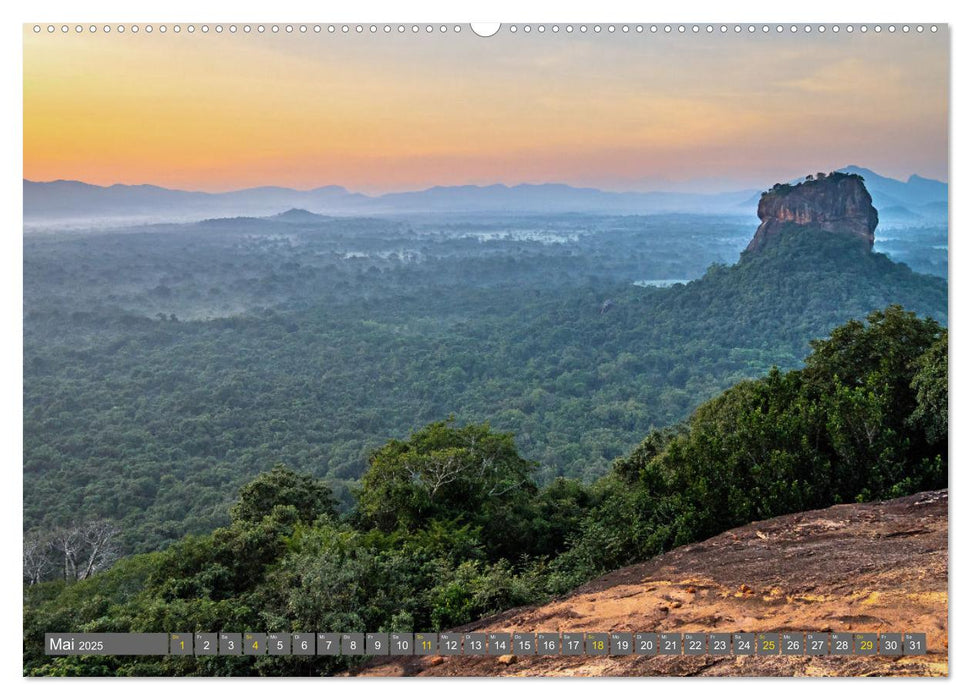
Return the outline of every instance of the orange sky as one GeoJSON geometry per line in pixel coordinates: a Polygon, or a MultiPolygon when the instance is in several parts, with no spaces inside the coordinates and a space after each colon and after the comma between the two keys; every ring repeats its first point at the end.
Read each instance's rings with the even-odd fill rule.
{"type": "Polygon", "coordinates": [[[483,40],[467,30],[460,34],[228,34],[35,33],[24,27],[24,177],[32,180],[77,179],[97,184],[138,183],[214,191],[269,184],[305,188],[336,184],[371,194],[440,184],[558,182],[615,189],[658,189],[688,180],[688,189],[723,189],[761,185],[853,163],[899,178],[914,173],[947,179],[948,43],[946,30],[933,34],[691,35],[506,33],[483,40]]]}

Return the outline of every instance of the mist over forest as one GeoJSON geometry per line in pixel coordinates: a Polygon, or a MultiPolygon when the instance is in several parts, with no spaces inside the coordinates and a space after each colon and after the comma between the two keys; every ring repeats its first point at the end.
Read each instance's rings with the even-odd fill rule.
{"type": "Polygon", "coordinates": [[[292,661],[184,660],[46,659],[39,645],[44,630],[267,629],[443,629],[515,606],[543,602],[603,573],[757,519],[845,502],[891,498],[947,486],[947,229],[926,218],[903,225],[900,211],[873,237],[877,216],[859,174],[833,173],[774,187],[758,201],[762,224],[754,238],[752,217],[728,213],[426,212],[420,215],[339,216],[292,207],[272,214],[149,224],[36,226],[24,236],[24,497],[25,673],[43,675],[328,674],[355,666],[355,659],[292,661]],[[795,222],[789,199],[811,213],[806,223],[795,222]]]}
{"type": "MultiPolygon", "coordinates": [[[[652,430],[684,420],[699,403],[745,378],[799,366],[812,338],[847,320],[908,296],[906,286],[848,298],[839,275],[808,265],[813,306],[807,312],[804,290],[780,297],[773,285],[794,283],[788,269],[775,281],[763,270],[744,289],[710,292],[752,235],[751,218],[720,215],[470,214],[386,218],[334,217],[293,209],[266,217],[237,217],[188,223],[29,234],[24,238],[25,530],[48,529],[79,515],[117,520],[122,552],[146,551],[225,522],[225,507],[241,484],[277,462],[329,479],[343,508],[349,508],[372,449],[436,420],[483,421],[514,434],[523,456],[536,461],[541,484],[563,475],[591,483],[652,430]]],[[[919,272],[946,276],[946,230],[923,226],[894,229],[876,244],[919,272]]]]}

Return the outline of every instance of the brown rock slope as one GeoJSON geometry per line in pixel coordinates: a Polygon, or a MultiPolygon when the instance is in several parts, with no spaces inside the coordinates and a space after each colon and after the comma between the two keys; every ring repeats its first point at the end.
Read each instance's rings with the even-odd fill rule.
{"type": "Polygon", "coordinates": [[[486,676],[576,676],[669,675],[764,676],[947,675],[948,531],[946,489],[878,503],[840,505],[826,509],[783,516],[737,528],[700,543],[682,547],[644,563],[621,569],[584,585],[566,597],[538,607],[514,609],[458,629],[462,631],[592,631],[746,632],[777,631],[926,632],[928,655],[905,657],[590,657],[539,656],[496,659],[487,657],[395,657],[359,670],[362,675],[486,676]]]}

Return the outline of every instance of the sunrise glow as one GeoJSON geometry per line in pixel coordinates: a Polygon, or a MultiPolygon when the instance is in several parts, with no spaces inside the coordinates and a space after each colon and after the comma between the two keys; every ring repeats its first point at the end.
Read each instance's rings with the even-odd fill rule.
{"type": "Polygon", "coordinates": [[[797,174],[856,163],[899,178],[914,173],[947,179],[947,40],[945,35],[697,35],[501,33],[485,40],[470,33],[362,34],[125,33],[37,34],[24,27],[24,177],[33,180],[76,179],[100,185],[143,183],[213,192],[267,184],[303,188],[334,184],[371,193],[453,184],[559,182],[610,189],[643,190],[686,182],[697,189],[751,186],[797,174]]]}

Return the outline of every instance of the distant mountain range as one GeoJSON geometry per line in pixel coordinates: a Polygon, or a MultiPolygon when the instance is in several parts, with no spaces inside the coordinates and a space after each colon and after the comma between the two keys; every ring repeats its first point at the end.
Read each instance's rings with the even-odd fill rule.
{"type": "MultiPolygon", "coordinates": [[[[279,187],[260,187],[222,193],[176,190],[150,185],[113,185],[106,188],[78,181],[62,180],[39,182],[23,180],[25,225],[101,225],[196,220],[210,218],[249,216],[272,216],[295,208],[329,216],[485,213],[669,213],[674,212],[750,216],[761,192],[748,190],[711,194],[668,192],[615,192],[557,184],[537,184],[474,186],[442,186],[421,190],[373,196],[351,192],[341,186],[328,186],[305,191],[279,187]]],[[[895,180],[854,165],[840,170],[862,174],[884,225],[946,221],[948,184],[914,175],[906,181],[895,180]]]]}

